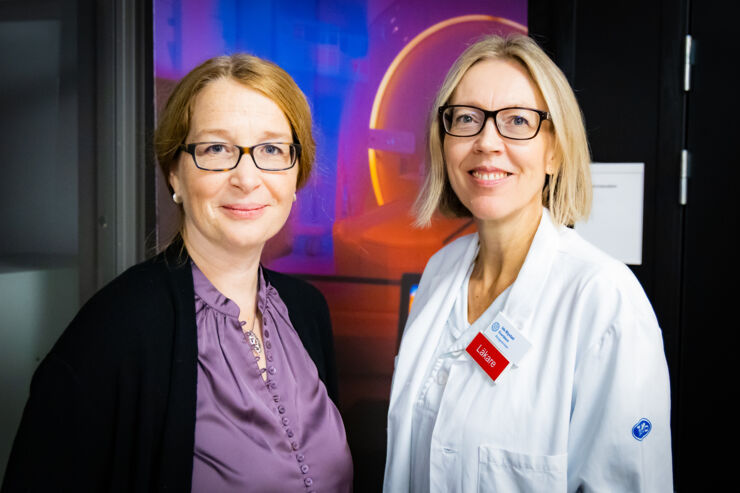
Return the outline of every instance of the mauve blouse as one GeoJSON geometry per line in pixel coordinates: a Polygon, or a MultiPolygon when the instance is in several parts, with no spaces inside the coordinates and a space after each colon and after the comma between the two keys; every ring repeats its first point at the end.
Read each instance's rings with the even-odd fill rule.
{"type": "Polygon", "coordinates": [[[275,289],[266,283],[260,267],[257,306],[263,321],[263,348],[267,364],[267,381],[265,381],[242,331],[238,306],[219,292],[192,262],[195,297],[198,354],[196,419],[192,487],[193,492],[350,492],[352,487],[352,462],[341,417],[318,376],[316,367],[291,324],[286,307],[275,289]]]}

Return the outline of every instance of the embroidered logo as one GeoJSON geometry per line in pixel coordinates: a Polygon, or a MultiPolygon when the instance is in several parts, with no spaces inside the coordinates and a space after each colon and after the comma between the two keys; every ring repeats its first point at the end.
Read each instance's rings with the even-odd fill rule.
{"type": "Polygon", "coordinates": [[[632,435],[636,440],[641,441],[649,434],[652,428],[652,424],[648,419],[642,418],[633,426],[632,431],[632,435]]]}
{"type": "Polygon", "coordinates": [[[497,332],[499,330],[500,326],[499,322],[493,322],[491,329],[493,332],[497,332]]]}

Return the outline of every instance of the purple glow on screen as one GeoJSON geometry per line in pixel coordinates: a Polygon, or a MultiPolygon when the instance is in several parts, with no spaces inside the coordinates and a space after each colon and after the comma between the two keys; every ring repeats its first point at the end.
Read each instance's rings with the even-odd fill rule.
{"type": "Polygon", "coordinates": [[[318,149],[316,171],[305,188],[301,190],[286,228],[266,247],[264,260],[269,266],[293,273],[389,278],[398,278],[402,272],[420,271],[430,252],[443,244],[440,239],[418,249],[403,239],[406,214],[418,187],[424,156],[424,126],[434,93],[453,60],[470,42],[489,32],[513,32],[517,29],[492,21],[466,22],[448,26],[428,36],[399,64],[379,103],[380,114],[376,128],[369,128],[371,111],[384,75],[402,50],[421,33],[446,20],[471,15],[493,16],[515,24],[526,25],[526,0],[384,1],[305,2],[296,0],[250,2],[238,0],[154,0],[155,77],[159,107],[175,81],[205,59],[221,54],[248,52],[275,62],[291,74],[312,104],[318,149]],[[373,184],[368,149],[376,149],[377,184],[373,184]],[[384,205],[378,204],[378,193],[383,193],[384,205]],[[358,229],[367,234],[358,240],[358,229]],[[389,238],[399,240],[387,246],[389,238]]]}

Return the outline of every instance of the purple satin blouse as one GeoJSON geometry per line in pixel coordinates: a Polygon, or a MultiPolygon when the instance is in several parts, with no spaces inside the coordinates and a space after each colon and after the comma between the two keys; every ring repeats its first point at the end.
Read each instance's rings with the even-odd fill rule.
{"type": "Polygon", "coordinates": [[[352,462],[341,417],[318,376],[316,367],[303,346],[289,319],[287,309],[276,290],[266,282],[260,267],[257,306],[263,321],[263,347],[267,364],[267,381],[264,380],[240,325],[238,306],[219,292],[192,262],[194,284],[198,350],[197,401],[192,488],[193,492],[350,492],[352,487],[352,462]]]}

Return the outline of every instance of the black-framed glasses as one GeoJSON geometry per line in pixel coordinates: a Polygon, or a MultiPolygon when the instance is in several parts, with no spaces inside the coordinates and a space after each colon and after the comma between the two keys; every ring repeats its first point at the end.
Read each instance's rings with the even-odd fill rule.
{"type": "Polygon", "coordinates": [[[244,154],[249,154],[258,169],[266,171],[284,171],[292,168],[300,155],[301,149],[300,144],[294,143],[268,142],[248,147],[220,142],[199,142],[181,145],[181,149],[191,155],[195,164],[199,169],[211,171],[226,171],[236,168],[244,154]]]}
{"type": "Polygon", "coordinates": [[[551,119],[549,113],[540,110],[522,107],[509,107],[491,111],[485,110],[474,106],[462,105],[446,105],[439,108],[439,112],[443,130],[449,135],[457,137],[471,137],[480,133],[488,119],[492,118],[499,133],[503,137],[515,140],[528,140],[533,138],[538,134],[543,120],[551,119]]]}

